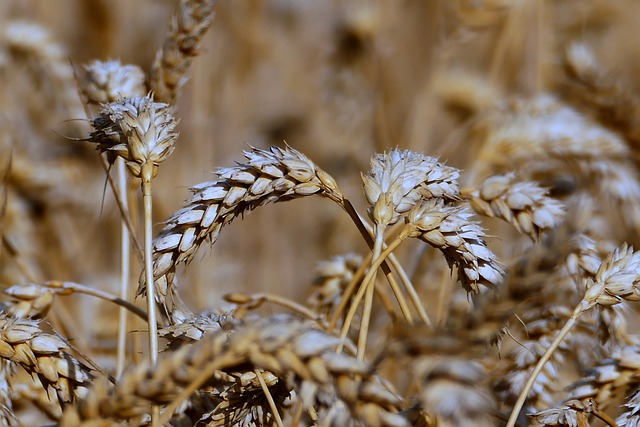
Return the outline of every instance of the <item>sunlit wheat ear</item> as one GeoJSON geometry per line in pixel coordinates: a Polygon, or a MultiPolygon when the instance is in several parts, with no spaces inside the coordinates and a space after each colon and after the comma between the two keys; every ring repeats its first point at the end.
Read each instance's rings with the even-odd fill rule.
{"type": "Polygon", "coordinates": [[[625,302],[640,301],[640,252],[634,252],[633,248],[624,243],[605,258],[597,272],[594,279],[589,279],[586,292],[580,303],[575,308],[572,315],[543,354],[523,388],[513,409],[507,427],[513,427],[529,392],[534,385],[538,375],[563,340],[576,325],[579,317],[587,311],[597,305],[604,306],[610,306],[625,302]]]}
{"type": "Polygon", "coordinates": [[[54,389],[61,404],[72,402],[77,398],[84,396],[86,389],[94,377],[89,369],[66,351],[69,347],[66,342],[57,336],[43,332],[38,322],[30,319],[23,319],[12,317],[0,312],[0,357],[21,366],[29,373],[39,378],[44,387],[54,389]]]}
{"type": "Polygon", "coordinates": [[[171,23],[170,30],[161,49],[157,54],[151,71],[151,75],[149,83],[150,89],[154,91],[157,99],[163,102],[173,102],[179,94],[180,90],[188,79],[187,74],[193,58],[199,54],[199,45],[210,25],[213,17],[213,8],[216,0],[181,0],[177,11],[171,23]]]}
{"type": "Polygon", "coordinates": [[[484,239],[486,236],[481,226],[476,222],[471,220],[472,214],[468,207],[461,205],[447,205],[441,200],[428,200],[409,212],[406,222],[416,229],[411,235],[422,240],[442,252],[449,266],[457,268],[458,279],[466,291],[477,293],[480,285],[492,288],[502,283],[505,273],[504,268],[499,262],[495,254],[488,248],[484,239]]]}
{"type": "Polygon", "coordinates": [[[99,152],[123,158],[129,170],[134,177],[153,179],[157,173],[158,167],[175,149],[175,142],[178,136],[175,130],[177,123],[168,104],[154,102],[150,96],[126,98],[104,105],[99,115],[93,122],[94,131],[90,135],[89,141],[96,143],[99,152]],[[143,172],[143,167],[147,169],[143,172]]]}
{"type": "MultiPolygon", "coordinates": [[[[186,203],[184,207],[175,213],[166,221],[166,225],[154,242],[154,256],[153,267],[158,293],[158,303],[163,306],[171,316],[175,310],[169,296],[172,291],[174,274],[177,264],[189,262],[206,239],[214,244],[223,226],[229,223],[238,216],[268,203],[285,201],[313,195],[320,195],[341,203],[343,197],[334,179],[301,153],[288,146],[284,148],[272,147],[269,151],[256,148],[244,152],[247,161],[234,167],[218,169],[215,173],[219,178],[214,181],[201,183],[192,188],[193,196],[186,203]]],[[[143,293],[144,280],[137,291],[143,293]]]]}
{"type": "MultiPolygon", "coordinates": [[[[126,373],[116,387],[99,382],[78,405],[66,407],[61,426],[79,426],[80,421],[117,420],[133,419],[143,414],[146,409],[145,403],[168,404],[164,414],[168,418],[181,402],[197,390],[226,389],[225,381],[235,376],[234,372],[252,372],[257,368],[269,371],[290,390],[294,390],[306,409],[315,408],[319,423],[325,422],[329,425],[360,425],[405,426],[409,424],[397,413],[402,401],[375,377],[369,374],[370,366],[350,356],[334,353],[338,338],[318,329],[312,322],[302,322],[290,316],[274,316],[269,318],[248,319],[234,326],[232,332],[224,330],[212,333],[193,346],[184,346],[177,351],[165,353],[156,369],[144,364],[126,373]],[[224,372],[232,373],[230,378],[224,372]]],[[[255,402],[237,399],[221,403],[212,417],[226,418],[227,425],[235,425],[234,414],[246,414],[255,402]]],[[[220,397],[225,398],[230,393],[223,393],[220,397]]]]}
{"type": "Polygon", "coordinates": [[[85,73],[80,83],[82,91],[87,98],[88,102],[98,104],[110,103],[122,98],[143,97],[146,92],[144,84],[145,80],[144,72],[137,65],[125,65],[116,60],[112,61],[100,61],[96,60],[83,66],[85,73]]]}
{"type": "Polygon", "coordinates": [[[514,173],[500,175],[495,175],[488,178],[482,183],[478,189],[463,192],[463,196],[469,200],[472,208],[478,213],[490,217],[497,217],[504,220],[510,224],[519,232],[528,236],[534,240],[538,239],[542,231],[556,227],[563,220],[565,212],[563,204],[559,201],[547,196],[547,191],[534,182],[526,181],[517,181],[514,173]]]}
{"type": "Polygon", "coordinates": [[[411,151],[392,150],[385,153],[376,155],[372,158],[370,171],[363,176],[365,196],[371,206],[368,211],[369,215],[375,224],[393,225],[422,199],[437,198],[451,201],[459,199],[460,195],[458,184],[459,170],[440,163],[435,158],[411,151]]]}

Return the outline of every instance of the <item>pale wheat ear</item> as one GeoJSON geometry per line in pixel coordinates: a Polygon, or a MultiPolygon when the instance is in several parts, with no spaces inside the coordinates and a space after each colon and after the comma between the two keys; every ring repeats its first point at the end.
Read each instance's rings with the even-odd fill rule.
{"type": "MultiPolygon", "coordinates": [[[[175,269],[179,263],[189,263],[205,240],[215,243],[223,226],[227,225],[237,217],[256,208],[269,203],[280,202],[315,195],[319,195],[338,202],[344,199],[334,179],[297,150],[287,146],[283,148],[273,147],[269,150],[253,148],[244,152],[246,161],[235,166],[216,170],[217,180],[201,183],[191,188],[193,194],[184,207],[172,215],[154,242],[153,271],[157,293],[157,302],[174,322],[180,322],[181,310],[177,310],[170,298],[174,285],[175,269]]],[[[143,284],[147,283],[147,278],[141,278],[141,284],[138,289],[138,293],[145,293],[143,284]]]]}

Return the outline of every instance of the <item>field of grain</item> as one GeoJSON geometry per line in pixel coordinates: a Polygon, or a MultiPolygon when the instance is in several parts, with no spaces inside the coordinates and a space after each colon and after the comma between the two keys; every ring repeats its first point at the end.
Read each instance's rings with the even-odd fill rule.
{"type": "Polygon", "coordinates": [[[19,426],[510,426],[640,426],[640,250],[640,135],[640,45],[637,41],[640,3],[630,0],[55,0],[3,0],[0,9],[0,425],[19,426]]]}

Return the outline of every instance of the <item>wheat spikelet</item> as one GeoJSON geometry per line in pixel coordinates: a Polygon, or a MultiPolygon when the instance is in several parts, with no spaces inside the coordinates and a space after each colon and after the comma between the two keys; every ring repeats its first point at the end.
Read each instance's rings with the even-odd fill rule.
{"type": "Polygon", "coordinates": [[[171,24],[169,34],[165,40],[162,48],[157,54],[151,72],[149,84],[156,97],[159,101],[171,103],[178,97],[181,87],[188,81],[187,73],[193,57],[197,56],[200,42],[210,25],[212,18],[215,0],[181,0],[176,14],[171,24]]]}
{"type": "Polygon", "coordinates": [[[255,148],[244,152],[247,161],[234,167],[216,170],[219,180],[199,184],[192,188],[193,196],[186,203],[184,207],[175,213],[166,221],[166,225],[154,241],[154,275],[159,293],[159,301],[171,313],[172,302],[167,300],[167,292],[171,290],[176,267],[179,262],[188,263],[207,237],[212,243],[216,241],[222,227],[246,212],[268,203],[284,201],[318,194],[339,202],[344,199],[334,180],[301,153],[291,147],[279,148],[273,147],[269,151],[255,148]]]}
{"type": "Polygon", "coordinates": [[[125,98],[105,105],[100,114],[93,122],[94,131],[90,135],[89,141],[96,143],[98,150],[102,153],[106,153],[112,164],[116,156],[123,158],[131,173],[136,177],[141,177],[146,164],[151,166],[151,178],[156,176],[159,164],[163,162],[174,150],[177,136],[175,129],[177,123],[168,104],[154,102],[149,95],[145,97],[125,98]]]}
{"type": "Polygon", "coordinates": [[[479,289],[478,284],[491,288],[502,283],[504,274],[504,269],[493,252],[488,249],[484,240],[485,235],[483,229],[475,222],[471,221],[472,214],[465,205],[445,205],[442,200],[435,199],[424,202],[415,209],[410,211],[407,218],[407,222],[416,227],[416,231],[411,235],[424,241],[442,252],[450,267],[455,265],[458,270],[458,279],[466,291],[477,293],[479,289]]]}
{"type": "Polygon", "coordinates": [[[556,227],[564,217],[564,211],[562,203],[546,195],[547,191],[533,182],[523,181],[517,182],[514,173],[500,175],[495,175],[486,179],[476,190],[464,192],[464,197],[468,198],[473,209],[480,214],[491,217],[498,217],[509,223],[519,232],[528,236],[536,241],[542,231],[548,229],[556,227]]]}
{"type": "MultiPolygon", "coordinates": [[[[250,371],[254,368],[265,369],[296,390],[305,408],[315,408],[321,420],[350,426],[358,420],[369,425],[407,425],[403,418],[395,413],[401,402],[397,397],[368,374],[369,367],[355,358],[333,352],[339,339],[318,329],[311,323],[298,321],[289,316],[275,316],[245,321],[235,326],[232,334],[222,331],[212,333],[196,344],[166,354],[160,361],[156,370],[144,364],[125,374],[119,384],[113,389],[105,383],[98,383],[84,400],[66,409],[60,426],[92,425],[81,422],[97,422],[101,419],[114,421],[139,416],[147,410],[144,402],[152,401],[157,404],[166,404],[173,401],[181,390],[204,372],[238,372],[236,368],[245,367],[240,372],[250,371]],[[362,380],[354,379],[353,375],[362,376],[362,380]],[[340,407],[346,410],[336,412],[340,407]]],[[[229,419],[229,415],[238,411],[244,413],[251,402],[239,400],[241,408],[224,405],[220,408],[229,426],[241,420],[229,419]]],[[[217,386],[220,375],[202,378],[201,386],[217,386]]]]}
{"type": "Polygon", "coordinates": [[[20,365],[28,372],[37,376],[45,387],[55,389],[57,395],[60,402],[72,402],[78,397],[83,396],[89,383],[93,380],[93,375],[87,367],[65,351],[69,347],[66,342],[57,336],[45,333],[41,329],[37,321],[10,317],[1,312],[0,317],[0,356],[4,359],[20,365]]]}
{"type": "Polygon", "coordinates": [[[79,118],[84,117],[84,111],[77,93],[73,70],[68,61],[67,54],[62,46],[54,41],[50,33],[44,28],[38,24],[20,21],[15,21],[4,25],[0,34],[0,54],[12,57],[15,61],[25,63],[33,74],[33,78],[40,81],[43,88],[38,94],[41,98],[45,97],[49,115],[56,109],[61,112],[61,117],[70,118],[68,117],[79,118]]]}

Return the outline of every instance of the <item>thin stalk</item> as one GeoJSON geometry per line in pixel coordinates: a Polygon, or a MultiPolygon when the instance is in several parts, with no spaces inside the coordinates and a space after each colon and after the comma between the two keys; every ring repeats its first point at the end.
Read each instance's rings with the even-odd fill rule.
{"type": "MultiPolygon", "coordinates": [[[[422,321],[429,326],[431,326],[431,322],[408,276],[393,254],[390,254],[388,258],[391,264],[399,276],[408,293],[422,321]]],[[[341,204],[359,230],[369,247],[373,250],[374,242],[370,228],[362,219],[348,199],[344,199],[341,204]]],[[[400,294],[398,302],[405,318],[411,319],[410,312],[400,292],[395,291],[399,289],[397,283],[386,260],[382,264],[382,269],[397,299],[400,294]]]]}
{"type": "Polygon", "coordinates": [[[100,156],[102,166],[105,171],[107,180],[111,188],[117,205],[120,211],[121,216],[129,232],[131,240],[134,246],[136,255],[139,260],[143,261],[143,251],[137,238],[134,232],[134,230],[128,210],[125,208],[126,204],[123,200],[123,197],[127,197],[125,192],[123,196],[117,191],[117,187],[109,173],[109,166],[107,160],[102,156],[100,156]]]}
{"type": "Polygon", "coordinates": [[[332,316],[329,326],[329,331],[333,331],[336,327],[339,320],[355,290],[358,284],[361,283],[361,279],[364,275],[367,267],[370,263],[372,258],[372,254],[370,251],[358,269],[355,273],[352,279],[346,287],[339,304],[332,316]]]}
{"type": "MultiPolygon", "coordinates": [[[[148,325],[149,351],[149,360],[152,367],[156,369],[158,358],[158,344],[155,297],[155,286],[153,273],[152,256],[152,239],[153,235],[152,224],[152,201],[151,178],[151,163],[146,163],[143,165],[142,178],[142,184],[144,211],[144,253],[147,299],[148,325]]],[[[159,423],[160,413],[158,405],[152,405],[151,421],[152,427],[159,427],[159,423]]]]}
{"type": "Polygon", "coordinates": [[[77,283],[57,281],[47,281],[42,285],[45,287],[56,290],[62,289],[67,292],[58,292],[63,295],[74,293],[80,293],[96,297],[116,304],[128,310],[147,322],[148,317],[146,312],[138,307],[127,301],[101,290],[85,286],[77,283]]]}
{"type": "Polygon", "coordinates": [[[383,250],[378,258],[373,261],[369,270],[363,279],[362,284],[360,288],[354,297],[348,313],[343,324],[340,336],[341,340],[341,344],[337,347],[337,352],[341,352],[345,343],[347,334],[357,310],[359,304],[367,288],[363,285],[371,282],[371,278],[389,255],[405,240],[412,231],[412,227],[408,225],[396,238],[396,239],[383,250]]]}
{"type": "Polygon", "coordinates": [[[278,411],[278,409],[268,388],[260,370],[256,368],[254,371],[259,381],[264,394],[267,400],[273,415],[275,419],[276,425],[279,427],[284,427],[283,422],[278,411]]]}
{"type": "MultiPolygon", "coordinates": [[[[129,295],[130,261],[130,235],[124,218],[121,223],[121,267],[120,290],[120,298],[125,301],[128,301],[129,295]]],[[[116,378],[120,379],[125,366],[126,356],[127,332],[127,310],[122,306],[119,311],[117,351],[116,370],[116,378]]],[[[124,162],[120,157],[117,163],[118,182],[119,192],[122,196],[123,210],[128,213],[127,183],[127,179],[124,162]]]]}
{"type": "MultiPolygon", "coordinates": [[[[367,282],[363,281],[361,286],[366,289],[360,329],[357,346],[357,358],[360,360],[364,360],[364,355],[365,355],[373,303],[373,298],[377,273],[377,269],[370,269],[373,273],[367,282]]],[[[384,241],[384,233],[385,227],[381,225],[377,227],[376,237],[373,251],[372,260],[377,260],[380,256],[380,255],[384,241]]]]}

